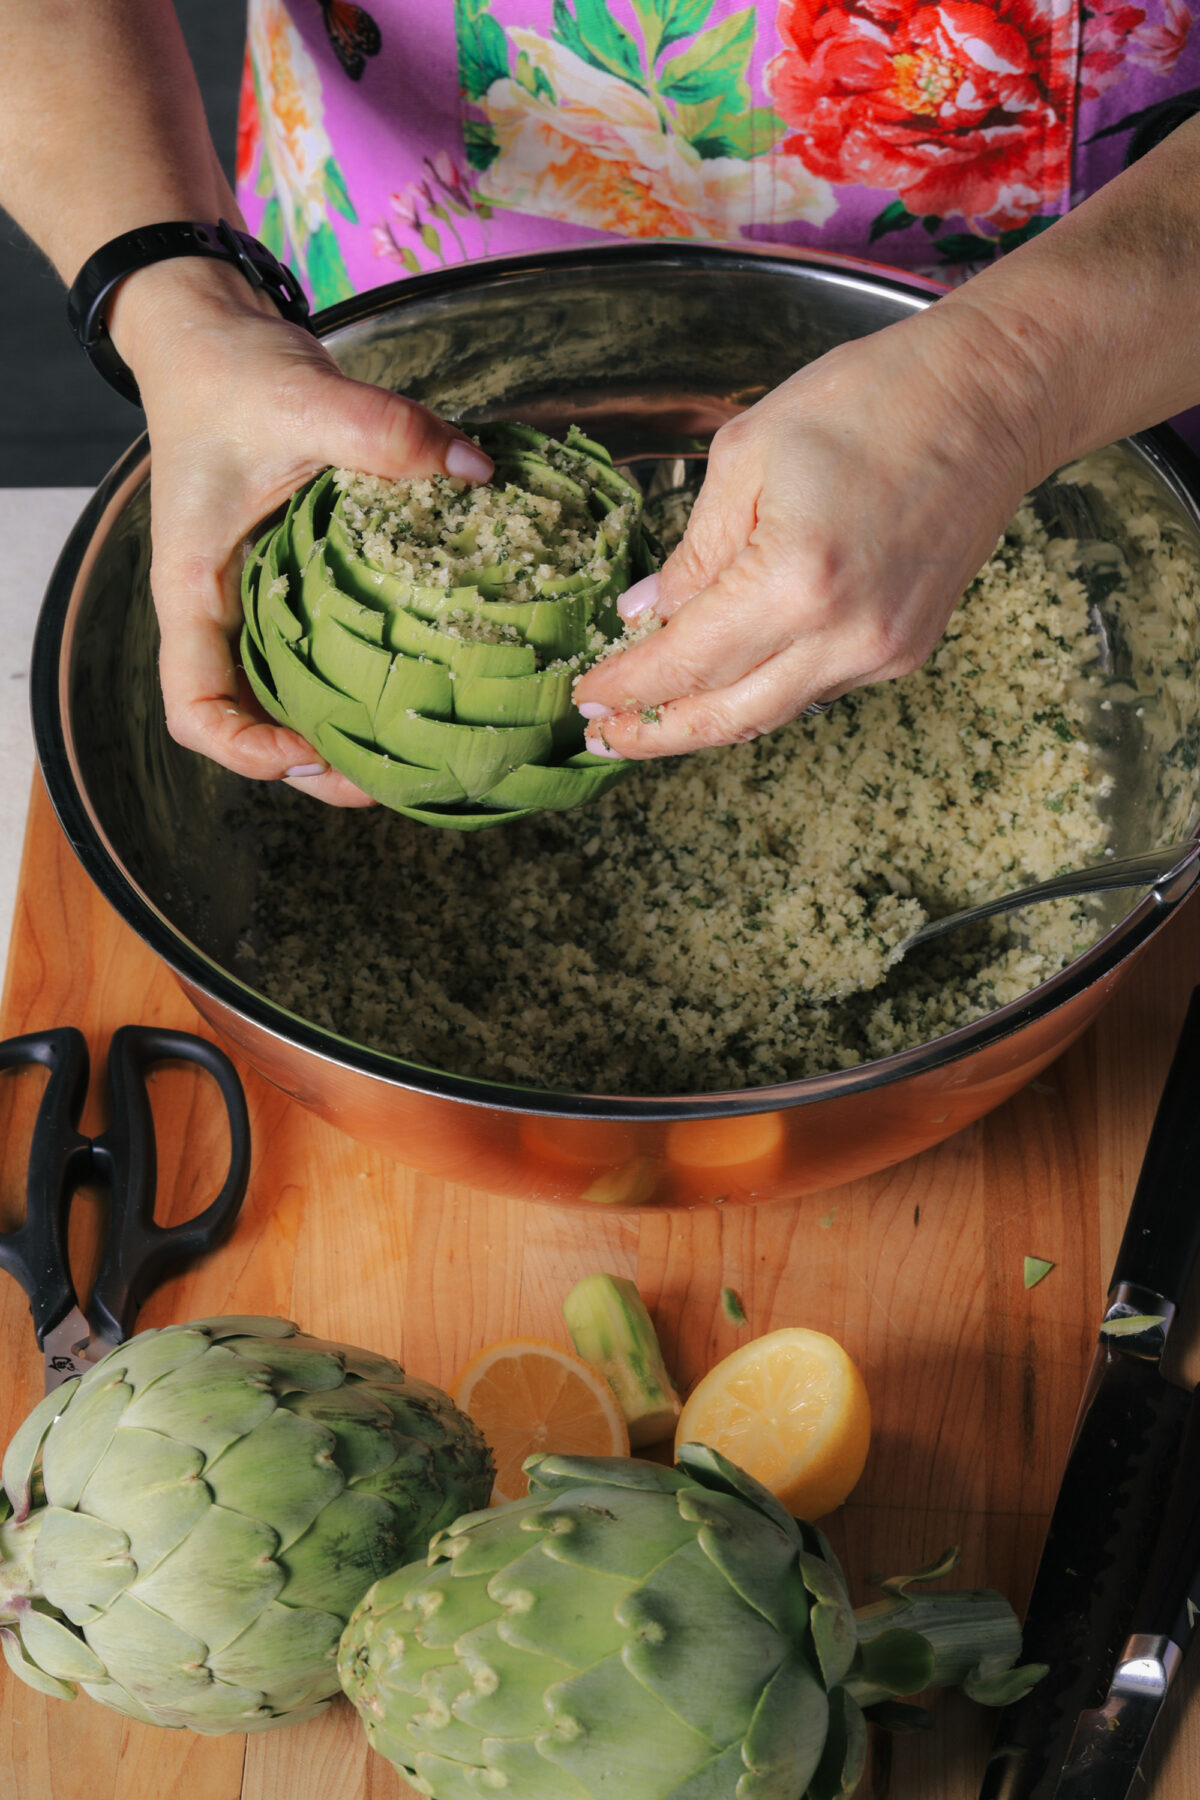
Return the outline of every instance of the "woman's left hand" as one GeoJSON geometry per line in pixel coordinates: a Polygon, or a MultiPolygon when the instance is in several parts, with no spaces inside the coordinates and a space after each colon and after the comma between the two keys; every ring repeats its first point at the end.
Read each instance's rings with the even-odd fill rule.
{"type": "Polygon", "coordinates": [[[885,330],[839,347],[800,371],[715,435],[705,480],[685,537],[658,574],[631,588],[620,604],[627,621],[652,612],[667,623],[632,647],[595,665],[576,685],[576,703],[588,721],[588,749],[613,757],[650,758],[751,739],[854,687],[909,673],[931,653],[964,589],[983,564],[1026,490],[1053,467],[1034,422],[1042,417],[1040,376],[1020,347],[970,308],[942,303],[885,330]]]}

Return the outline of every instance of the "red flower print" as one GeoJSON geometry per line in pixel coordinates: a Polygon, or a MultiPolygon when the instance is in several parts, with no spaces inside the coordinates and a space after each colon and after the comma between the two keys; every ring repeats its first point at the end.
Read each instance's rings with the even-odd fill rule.
{"type": "Polygon", "coordinates": [[[835,0],[781,0],[777,22],[784,48],[769,67],[768,80],[778,111],[795,130],[782,144],[812,171],[833,181],[896,190],[907,209],[918,216],[958,214],[1000,230],[1012,229],[1064,196],[1068,183],[1072,94],[1073,5],[1059,0],[835,0]]]}
{"type": "Polygon", "coordinates": [[[237,183],[242,184],[248,180],[252,171],[259,145],[261,135],[251,58],[248,47],[243,64],[238,111],[235,172],[237,183]]]}
{"type": "Polygon", "coordinates": [[[1172,72],[1187,43],[1195,17],[1183,0],[1164,0],[1163,21],[1159,26],[1146,24],[1134,33],[1129,49],[1129,59],[1159,76],[1167,76],[1172,72]]]}
{"type": "Polygon", "coordinates": [[[1123,0],[1093,0],[1083,25],[1080,76],[1080,95],[1083,100],[1096,100],[1121,79],[1132,33],[1146,21],[1146,10],[1123,0]]]}

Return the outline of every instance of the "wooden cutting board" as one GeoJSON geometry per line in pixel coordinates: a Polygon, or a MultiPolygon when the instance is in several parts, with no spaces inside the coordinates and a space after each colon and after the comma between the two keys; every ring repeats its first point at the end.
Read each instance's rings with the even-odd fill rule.
{"type": "MultiPolygon", "coordinates": [[[[1023,1609],[1061,1469],[1107,1283],[1161,1085],[1192,986],[1200,979],[1200,911],[1193,905],[1154,942],[1095,1028],[1034,1085],[976,1126],[903,1166],[801,1202],[697,1213],[589,1214],[503,1200],[414,1174],[342,1136],[243,1068],[256,1148],[249,1195],[234,1237],[214,1258],[155,1292],[140,1317],[145,1326],[228,1312],[284,1314],[314,1333],[374,1347],[443,1385],[473,1352],[495,1339],[531,1333],[567,1342],[558,1308],[582,1274],[604,1270],[635,1277],[657,1321],[666,1356],[684,1388],[749,1335],[800,1322],[837,1335],[864,1368],[876,1425],[866,1472],[852,1500],[825,1525],[846,1565],[856,1602],[870,1598],[869,1575],[912,1569],[951,1543],[961,1544],[963,1581],[997,1586],[1023,1609]],[[1052,1259],[1054,1271],[1031,1292],[1022,1286],[1025,1254],[1052,1259]],[[749,1324],[734,1328],[718,1305],[722,1285],[739,1292],[749,1324]]],[[[235,1800],[394,1800],[411,1792],[367,1744],[341,1701],[322,1720],[251,1737],[206,1738],[137,1726],[83,1698],[70,1704],[42,1699],[0,1667],[0,1792],[29,1800],[235,1800]]],[[[63,840],[38,782],[30,815],[0,1036],[71,1022],[85,1030],[98,1072],[112,1031],[125,1021],[204,1029],[170,975],[96,893],[63,840]]],[[[975,1800],[992,1718],[954,1694],[937,1702],[935,1733],[877,1745],[863,1794],[873,1800],[975,1800]]],[[[220,1134],[195,1081],[174,1070],[156,1079],[155,1113],[160,1142],[160,1219],[188,1217],[205,1202],[221,1153],[220,1134]]],[[[0,1277],[0,1445],[41,1395],[41,1370],[23,1294],[0,1277]]],[[[0,1080],[0,1225],[19,1220],[28,1130],[40,1078],[22,1074],[0,1080]]],[[[1162,1800],[1194,1800],[1200,1724],[1175,1698],[1148,1760],[1150,1790],[1162,1800]]],[[[86,1282],[99,1208],[85,1199],[73,1219],[73,1256],[86,1282]]],[[[94,1133],[104,1114],[97,1072],[83,1128],[94,1133]]]]}

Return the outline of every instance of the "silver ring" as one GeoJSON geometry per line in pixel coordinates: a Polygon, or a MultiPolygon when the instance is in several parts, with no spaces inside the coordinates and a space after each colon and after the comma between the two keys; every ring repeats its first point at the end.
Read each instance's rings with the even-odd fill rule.
{"type": "Polygon", "coordinates": [[[814,701],[802,710],[801,717],[814,717],[822,715],[831,708],[834,702],[830,701],[814,701]]]}

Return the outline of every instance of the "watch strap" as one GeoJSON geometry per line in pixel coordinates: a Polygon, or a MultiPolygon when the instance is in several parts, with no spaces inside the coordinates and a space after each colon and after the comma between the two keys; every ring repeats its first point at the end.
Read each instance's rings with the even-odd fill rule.
{"type": "Polygon", "coordinates": [[[182,256],[200,256],[225,261],[237,267],[251,286],[265,291],[286,320],[309,326],[309,302],[295,275],[264,244],[221,219],[216,225],[191,222],[167,222],[141,227],[110,240],[86,260],[67,296],[68,318],[78,340],[104,378],[126,398],[138,405],[140,397],[134,376],[118,352],[105,323],[106,303],[117,284],[145,266],[182,256]]]}

